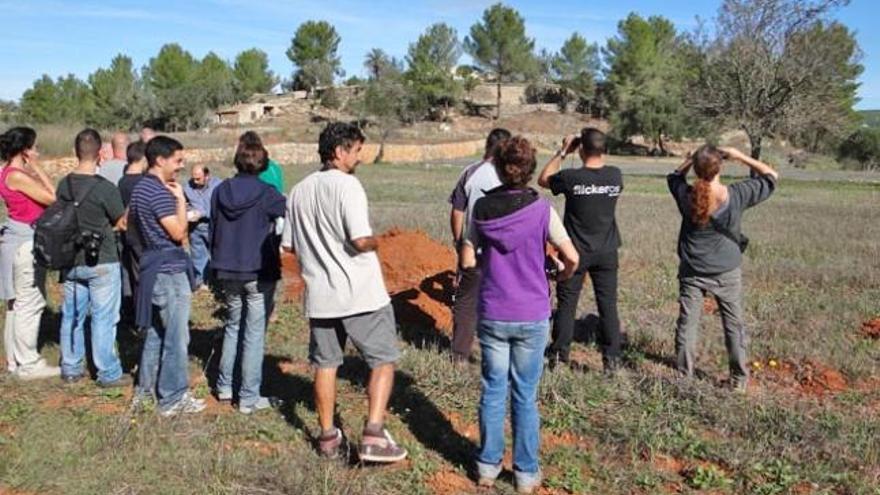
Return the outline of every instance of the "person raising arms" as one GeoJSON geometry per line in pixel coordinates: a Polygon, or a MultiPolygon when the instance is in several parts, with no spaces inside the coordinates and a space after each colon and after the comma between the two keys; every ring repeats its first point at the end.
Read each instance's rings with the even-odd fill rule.
{"type": "Polygon", "coordinates": [[[675,171],[667,176],[668,188],[675,200],[682,217],[677,249],[680,261],[679,272],[679,315],[676,328],[676,368],[685,376],[692,376],[695,368],[697,336],[704,294],[709,293],[715,297],[721,314],[730,371],[730,384],[735,390],[745,391],[748,380],[747,355],[748,339],[743,317],[742,256],[749,242],[741,232],[741,221],[745,210],[767,199],[776,189],[778,174],[768,165],[752,158],[733,148],[722,148],[706,145],[697,150],[675,171]],[[719,180],[724,160],[735,161],[747,166],[754,177],[726,186],[719,180]],[[696,176],[694,184],[688,185],[686,177],[692,168],[696,176]]]}

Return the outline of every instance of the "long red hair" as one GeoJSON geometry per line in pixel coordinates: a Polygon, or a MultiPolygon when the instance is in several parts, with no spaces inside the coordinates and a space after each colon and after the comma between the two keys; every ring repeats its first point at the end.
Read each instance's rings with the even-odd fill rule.
{"type": "Polygon", "coordinates": [[[704,145],[693,154],[693,169],[697,178],[693,186],[691,197],[691,209],[692,221],[698,225],[703,226],[709,224],[711,204],[711,190],[710,183],[720,172],[723,156],[722,152],[712,145],[704,145]]]}

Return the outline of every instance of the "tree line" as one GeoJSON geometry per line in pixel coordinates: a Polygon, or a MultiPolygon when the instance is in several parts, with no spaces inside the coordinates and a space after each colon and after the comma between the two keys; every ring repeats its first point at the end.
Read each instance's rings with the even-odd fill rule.
{"type": "Polygon", "coordinates": [[[102,129],[134,129],[146,125],[169,131],[190,130],[203,125],[210,111],[220,106],[243,100],[258,92],[269,92],[277,83],[277,78],[268,68],[268,58],[265,52],[255,48],[240,52],[231,64],[211,51],[199,61],[178,44],[165,44],[146,66],[136,69],[130,57],[120,54],[113,58],[109,67],[96,70],[83,81],[72,74],[54,79],[45,74],[23,93],[17,111],[16,120],[34,124],[63,123],[82,123],[102,129]]]}
{"type": "MultiPolygon", "coordinates": [[[[849,0],[722,0],[716,17],[693,30],[682,30],[666,17],[631,14],[619,22],[617,33],[602,46],[574,31],[557,51],[536,50],[523,17],[515,9],[500,3],[488,7],[463,38],[447,23],[432,24],[410,45],[402,61],[375,47],[364,55],[365,78],[349,77],[344,84],[362,86],[361,96],[346,102],[347,110],[363,121],[377,124],[383,136],[397,126],[425,119],[446,119],[453,108],[467,109],[470,93],[484,80],[497,84],[495,118],[501,115],[501,84],[511,82],[529,83],[528,96],[537,101],[558,103],[562,109],[589,113],[610,119],[613,136],[623,141],[642,135],[657,153],[666,153],[665,141],[688,136],[710,137],[730,128],[744,131],[749,138],[752,157],[759,158],[767,139],[786,139],[812,152],[831,152],[848,143],[861,122],[855,109],[861,53],[852,31],[830,17],[849,0]],[[464,53],[472,57],[472,65],[459,64],[464,53]]],[[[100,69],[83,82],[70,75],[54,80],[44,75],[21,97],[20,118],[34,122],[81,121],[101,127],[131,128],[146,122],[168,130],[190,129],[203,124],[208,110],[270,89],[280,81],[268,68],[266,54],[256,48],[239,54],[232,65],[211,52],[199,61],[176,44],[167,45],[138,72],[127,56],[117,55],[109,69],[100,69]]],[[[320,94],[321,104],[335,108],[342,104],[333,87],[345,77],[338,51],[343,39],[331,22],[312,20],[298,25],[286,54],[295,69],[282,88],[320,94]]]]}

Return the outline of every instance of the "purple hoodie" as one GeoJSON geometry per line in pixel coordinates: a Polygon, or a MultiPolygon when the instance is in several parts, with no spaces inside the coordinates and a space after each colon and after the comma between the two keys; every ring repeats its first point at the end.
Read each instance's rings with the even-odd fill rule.
{"type": "Polygon", "coordinates": [[[529,322],[549,319],[551,312],[548,281],[544,270],[546,242],[549,234],[550,202],[545,198],[540,198],[531,204],[505,216],[486,220],[474,220],[474,225],[479,235],[480,261],[482,275],[479,300],[479,314],[482,319],[512,322],[529,322]]]}

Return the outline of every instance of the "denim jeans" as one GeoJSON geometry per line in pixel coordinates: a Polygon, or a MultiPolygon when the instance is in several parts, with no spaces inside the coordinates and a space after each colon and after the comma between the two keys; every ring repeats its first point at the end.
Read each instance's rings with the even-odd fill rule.
{"type": "Polygon", "coordinates": [[[61,368],[63,376],[76,376],[84,374],[85,362],[85,343],[84,328],[86,317],[91,314],[90,341],[93,361],[97,370],[97,380],[101,383],[108,383],[118,380],[122,374],[121,364],[116,348],[116,334],[121,302],[121,272],[119,262],[89,266],[76,266],[67,273],[63,287],[64,292],[60,336],[61,358],[61,368]]]}
{"type": "Polygon", "coordinates": [[[539,475],[540,420],[537,405],[537,390],[543,370],[543,356],[549,333],[549,320],[526,322],[503,322],[482,319],[477,327],[482,354],[482,393],[479,412],[481,444],[477,459],[481,475],[492,477],[497,476],[504,452],[504,423],[509,382],[511,388],[513,439],[513,457],[515,473],[519,482],[528,482],[539,475]]]}
{"type": "Polygon", "coordinates": [[[271,313],[274,302],[275,282],[257,281],[224,281],[223,285],[228,314],[225,324],[225,330],[216,391],[221,394],[232,393],[236,361],[240,362],[241,376],[241,387],[239,393],[239,403],[243,406],[253,405],[260,397],[264,351],[264,341],[267,324],[267,315],[271,313]]]}
{"type": "Polygon", "coordinates": [[[200,222],[193,227],[189,233],[190,245],[190,253],[193,263],[195,272],[196,284],[198,286],[206,282],[208,265],[210,260],[209,230],[209,226],[207,222],[200,222]]]}
{"type": "Polygon", "coordinates": [[[167,408],[179,401],[188,389],[188,348],[190,337],[188,323],[190,314],[191,292],[189,280],[186,273],[165,274],[160,272],[157,277],[152,297],[154,319],[152,325],[147,329],[139,367],[137,394],[143,396],[156,392],[160,408],[167,408]]]}

